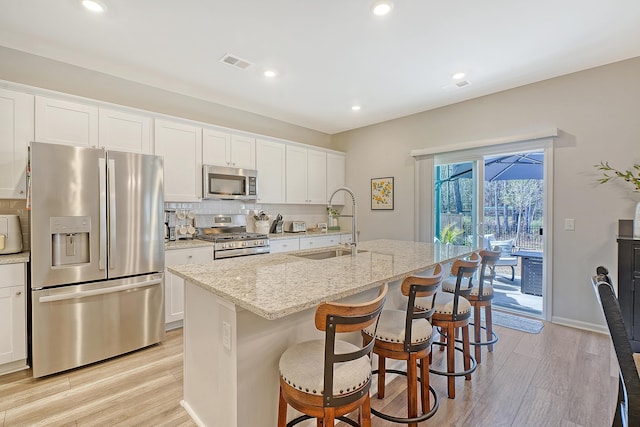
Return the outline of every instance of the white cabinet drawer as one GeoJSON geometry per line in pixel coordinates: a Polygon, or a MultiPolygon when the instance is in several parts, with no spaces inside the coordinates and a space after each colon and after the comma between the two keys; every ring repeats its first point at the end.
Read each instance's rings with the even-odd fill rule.
{"type": "Polygon", "coordinates": [[[13,264],[0,265],[0,288],[18,286],[24,286],[25,282],[25,263],[17,263],[13,264]]]}
{"type": "Polygon", "coordinates": [[[340,241],[339,235],[332,235],[330,236],[322,236],[312,237],[300,238],[300,249],[310,249],[338,245],[340,241]]]}
{"type": "Polygon", "coordinates": [[[213,247],[203,247],[201,248],[194,248],[170,250],[165,252],[165,265],[168,266],[185,264],[204,263],[209,262],[213,260],[213,247]]]}
{"type": "Polygon", "coordinates": [[[277,253],[293,251],[300,249],[299,238],[291,238],[293,239],[270,240],[270,249],[271,253],[277,253]]]}

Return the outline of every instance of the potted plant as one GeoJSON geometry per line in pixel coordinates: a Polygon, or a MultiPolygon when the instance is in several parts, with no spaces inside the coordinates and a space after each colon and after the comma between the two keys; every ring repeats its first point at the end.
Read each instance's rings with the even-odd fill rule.
{"type": "MultiPolygon", "coordinates": [[[[634,163],[632,169],[621,171],[610,166],[608,162],[602,160],[599,164],[593,166],[597,169],[603,171],[603,177],[598,180],[601,183],[605,183],[618,178],[630,183],[634,186],[634,192],[640,192],[640,164],[634,163]]],[[[633,237],[640,240],[640,202],[637,202],[633,224],[633,237]]]]}

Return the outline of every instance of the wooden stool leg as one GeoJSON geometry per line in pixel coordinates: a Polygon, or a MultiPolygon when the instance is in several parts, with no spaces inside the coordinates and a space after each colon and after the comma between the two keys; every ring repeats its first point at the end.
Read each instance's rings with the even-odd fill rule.
{"type": "Polygon", "coordinates": [[[428,357],[426,357],[421,360],[420,366],[421,384],[421,394],[422,412],[427,413],[430,408],[429,375],[429,370],[428,357]]]}
{"type": "MultiPolygon", "coordinates": [[[[469,336],[468,325],[462,326],[462,332],[464,363],[464,371],[471,369],[470,350],[470,343],[469,336]]],[[[471,374],[468,374],[464,377],[468,380],[471,380],[471,374]]]]}
{"type": "Polygon", "coordinates": [[[384,398],[385,394],[385,387],[386,365],[386,361],[385,357],[378,355],[378,391],[377,395],[379,399],[384,398]]]}
{"type": "MultiPolygon", "coordinates": [[[[407,392],[408,400],[407,404],[408,410],[408,418],[416,418],[418,414],[417,389],[417,361],[415,353],[410,353],[409,358],[407,361],[407,392]]],[[[410,423],[409,427],[417,427],[417,423],[410,423]]]]}
{"type": "MultiPolygon", "coordinates": [[[[482,307],[478,305],[474,305],[474,340],[477,344],[481,342],[481,309],[482,307]]],[[[475,349],[475,356],[477,363],[481,363],[482,346],[476,344],[475,349]]]]}
{"type": "Polygon", "coordinates": [[[278,415],[278,419],[277,426],[280,427],[286,427],[287,408],[287,404],[283,396],[282,388],[280,388],[279,396],[278,415]]]}
{"type": "Polygon", "coordinates": [[[365,399],[360,410],[359,420],[359,424],[363,427],[371,427],[371,413],[370,398],[368,394],[365,399]]]}
{"type": "MultiPolygon", "coordinates": [[[[453,321],[447,325],[447,339],[446,343],[447,351],[447,373],[453,373],[455,369],[455,353],[454,326],[453,321]]],[[[448,397],[454,400],[455,396],[455,376],[448,376],[448,397]]]]}
{"type": "Polygon", "coordinates": [[[443,344],[438,347],[440,347],[440,351],[444,351],[446,342],[446,339],[442,333],[442,326],[440,329],[440,342],[443,344]]]}
{"type": "MultiPolygon", "coordinates": [[[[492,320],[492,305],[491,303],[485,306],[486,337],[487,341],[491,341],[493,339],[492,320]]],[[[491,352],[493,352],[494,348],[493,344],[489,344],[487,349],[491,352]]]]}
{"type": "Polygon", "coordinates": [[[325,407],[324,410],[324,417],[322,421],[323,425],[324,426],[328,426],[333,427],[335,422],[335,408],[331,407],[325,407]]]}

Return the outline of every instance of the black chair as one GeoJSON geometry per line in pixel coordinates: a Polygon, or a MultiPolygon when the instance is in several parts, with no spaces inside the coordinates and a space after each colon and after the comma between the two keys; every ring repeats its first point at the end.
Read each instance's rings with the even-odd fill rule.
{"type": "Polygon", "coordinates": [[[606,268],[598,266],[596,276],[592,278],[594,289],[608,326],[619,366],[619,388],[617,404],[612,426],[640,426],[640,377],[634,361],[633,352],[626,330],[619,304],[606,268]]]}

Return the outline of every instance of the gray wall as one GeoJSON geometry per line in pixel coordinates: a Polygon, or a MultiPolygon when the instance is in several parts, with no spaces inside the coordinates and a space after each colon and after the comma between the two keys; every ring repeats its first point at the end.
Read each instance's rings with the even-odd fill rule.
{"type": "Polygon", "coordinates": [[[335,149],[347,152],[347,185],[355,190],[362,206],[358,217],[362,240],[385,237],[410,240],[414,239],[414,162],[409,153],[414,149],[521,134],[535,130],[557,127],[561,133],[555,144],[553,219],[554,224],[552,285],[553,299],[552,315],[554,321],[589,328],[603,324],[601,314],[588,281],[598,265],[606,265],[617,277],[617,219],[632,217],[640,197],[629,183],[619,182],[602,185],[597,183],[598,174],[593,165],[607,159],[612,165],[625,169],[640,161],[640,74],[640,57],[588,70],[383,123],[335,135],[333,139],[335,149]],[[395,176],[395,210],[391,212],[371,211],[368,206],[370,177],[395,176]],[[564,218],[575,218],[575,231],[564,231],[564,218]]]}
{"type": "Polygon", "coordinates": [[[57,61],[0,46],[0,79],[112,103],[231,128],[332,149],[330,135],[255,114],[159,89],[57,61]]]}

